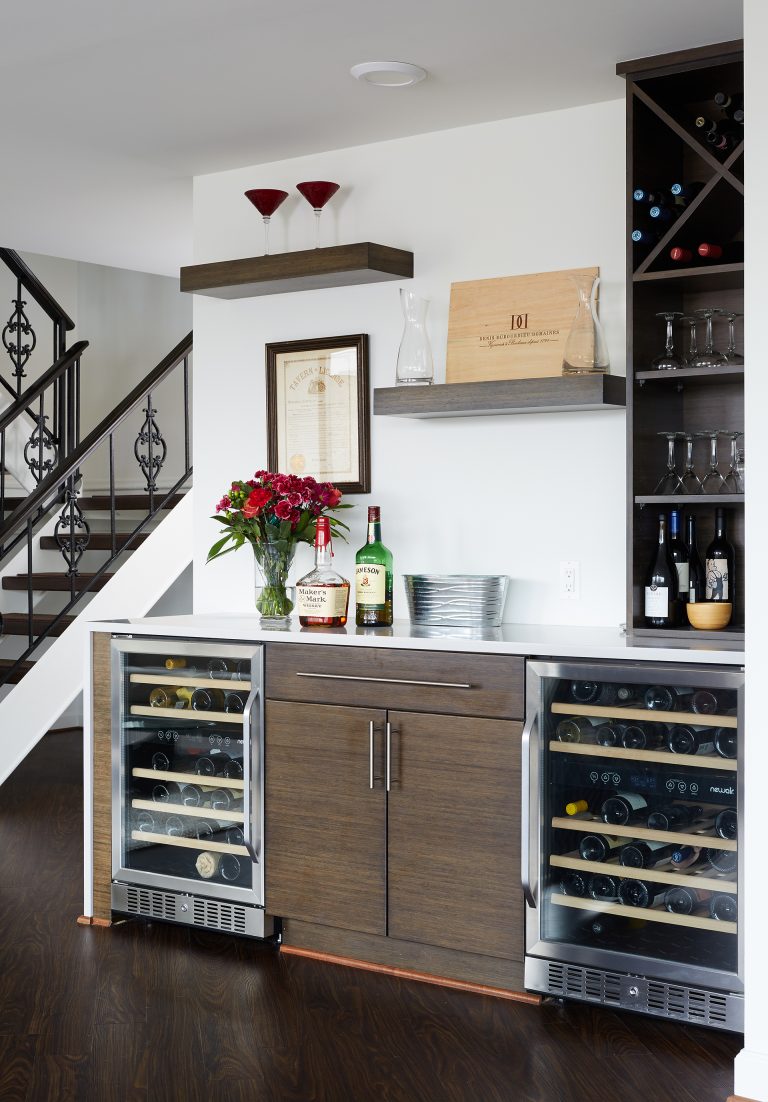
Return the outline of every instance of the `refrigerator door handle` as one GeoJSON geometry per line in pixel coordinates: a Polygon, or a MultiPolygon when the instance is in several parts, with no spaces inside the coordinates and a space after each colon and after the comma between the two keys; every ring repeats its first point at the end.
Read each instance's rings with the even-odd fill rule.
{"type": "Polygon", "coordinates": [[[244,845],[253,861],[258,864],[259,856],[252,835],[253,819],[252,810],[252,794],[251,789],[252,771],[251,766],[253,752],[260,738],[259,710],[257,706],[260,692],[259,687],[254,685],[249,693],[244,711],[243,726],[244,751],[243,758],[243,776],[244,788],[243,811],[244,815],[243,830],[244,845]]]}
{"type": "Polygon", "coordinates": [[[524,895],[527,902],[533,909],[537,907],[536,891],[538,883],[532,883],[533,877],[531,871],[531,832],[538,828],[532,817],[531,784],[531,752],[538,753],[538,716],[534,716],[525,726],[522,735],[522,781],[521,804],[521,878],[524,895]]]}

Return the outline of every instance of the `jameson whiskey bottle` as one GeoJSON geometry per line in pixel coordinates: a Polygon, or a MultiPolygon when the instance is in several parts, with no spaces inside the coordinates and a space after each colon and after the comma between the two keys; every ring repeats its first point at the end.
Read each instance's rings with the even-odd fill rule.
{"type": "Polygon", "coordinates": [[[297,601],[300,624],[305,627],[340,627],[346,625],[349,596],[349,582],[333,570],[330,525],[328,517],[318,517],[316,524],[314,569],[297,582],[297,601]]]}
{"type": "Polygon", "coordinates": [[[356,625],[361,626],[391,626],[393,622],[393,555],[381,540],[380,506],[368,506],[368,530],[366,544],[356,553],[355,580],[356,608],[356,625]]]}

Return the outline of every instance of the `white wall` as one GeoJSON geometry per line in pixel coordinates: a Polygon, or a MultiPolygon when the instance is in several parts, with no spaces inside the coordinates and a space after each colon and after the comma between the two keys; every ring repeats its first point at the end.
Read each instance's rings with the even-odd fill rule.
{"type": "MultiPolygon", "coordinates": [[[[601,299],[614,372],[624,373],[624,103],[617,101],[458,129],[200,177],[195,180],[195,262],[215,261],[262,253],[261,219],[241,194],[248,186],[275,186],[294,193],[272,220],[272,252],[311,247],[314,215],[293,186],[303,179],[337,179],[343,186],[324,213],[323,244],[368,240],[414,250],[416,275],[410,286],[431,301],[429,324],[439,382],[444,376],[450,282],[599,264],[602,275],[601,299]]],[[[506,572],[513,578],[507,621],[615,625],[624,619],[624,413],[601,412],[427,421],[372,417],[372,494],[353,512],[350,547],[337,547],[336,567],[350,577],[354,551],[364,540],[366,500],[382,505],[385,542],[395,551],[396,572],[506,572]],[[569,558],[581,562],[581,600],[562,600],[558,591],[558,563],[569,558]]],[[[370,335],[372,386],[392,386],[402,325],[397,282],[231,301],[195,297],[195,611],[243,612],[251,608],[252,565],[245,552],[205,567],[205,555],[218,530],[208,517],[228,482],[266,465],[264,347],[266,342],[364,332],[370,335]]],[[[301,548],[297,571],[308,569],[312,551],[301,548]]],[[[398,582],[396,615],[407,615],[398,582]]]]}
{"type": "Polygon", "coordinates": [[[745,375],[746,394],[745,445],[749,470],[746,495],[748,554],[746,562],[746,584],[749,595],[747,618],[746,767],[744,771],[745,833],[748,843],[744,848],[745,972],[747,979],[745,1047],[736,1060],[735,1094],[762,1102],[768,1102],[768,938],[766,934],[768,895],[763,838],[764,830],[765,778],[768,774],[768,741],[765,737],[765,697],[763,685],[768,651],[765,634],[768,611],[764,549],[768,543],[768,513],[765,506],[765,487],[768,476],[768,435],[765,431],[765,411],[768,404],[768,381],[764,368],[768,353],[768,333],[765,326],[765,288],[768,283],[768,213],[764,198],[768,184],[768,137],[759,119],[768,103],[768,69],[764,63],[768,42],[768,15],[763,0],[745,0],[745,99],[749,108],[745,124],[747,149],[745,187],[746,212],[745,375]]]}

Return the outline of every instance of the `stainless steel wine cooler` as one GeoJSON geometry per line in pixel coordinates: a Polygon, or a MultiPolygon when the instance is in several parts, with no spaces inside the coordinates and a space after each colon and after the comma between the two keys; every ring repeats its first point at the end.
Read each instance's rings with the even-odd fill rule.
{"type": "Polygon", "coordinates": [[[526,901],[526,987],[531,990],[729,1030],[743,1029],[743,991],[738,913],[741,821],[740,774],[743,671],[739,668],[535,662],[527,670],[527,717],[523,737],[523,815],[522,878],[526,901]]]}
{"type": "Polygon", "coordinates": [[[116,637],[112,639],[112,908],[118,912],[262,938],[272,933],[272,920],[264,914],[263,790],[263,655],[261,646],[116,637]]]}

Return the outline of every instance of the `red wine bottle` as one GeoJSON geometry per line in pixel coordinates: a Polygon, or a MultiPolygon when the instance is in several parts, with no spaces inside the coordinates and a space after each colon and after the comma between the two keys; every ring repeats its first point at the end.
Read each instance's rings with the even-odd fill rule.
{"type": "Polygon", "coordinates": [[[653,245],[660,240],[661,234],[657,229],[648,230],[636,228],[631,232],[631,239],[634,244],[641,244],[647,246],[653,245]]]}
{"type": "Polygon", "coordinates": [[[593,899],[603,901],[610,901],[618,899],[619,895],[619,882],[618,878],[608,875],[602,874],[595,874],[589,878],[588,884],[589,894],[593,899]]]}
{"type": "Polygon", "coordinates": [[[715,831],[721,837],[728,840],[736,840],[738,835],[738,816],[736,811],[732,809],[727,809],[720,812],[715,819],[715,831]]]}
{"type": "Polygon", "coordinates": [[[689,576],[689,558],[687,548],[681,537],[681,510],[672,508],[670,512],[669,521],[669,551],[670,557],[676,568],[678,577],[678,600],[684,603],[688,602],[689,576]]]}
{"type": "Polygon", "coordinates": [[[676,844],[656,841],[636,841],[623,846],[620,853],[619,859],[621,866],[636,868],[653,868],[669,862],[677,847],[676,844]]]}
{"type": "Polygon", "coordinates": [[[665,514],[660,514],[657,546],[648,568],[644,593],[644,607],[645,619],[647,627],[670,628],[675,624],[677,600],[677,571],[671,559],[667,537],[667,523],[665,514]]]}
{"type": "Polygon", "coordinates": [[[563,894],[568,896],[585,897],[588,895],[588,879],[578,871],[564,870],[561,875],[560,884],[560,889],[563,894]]]}
{"type": "Polygon", "coordinates": [[[616,794],[607,798],[601,806],[600,813],[604,822],[611,825],[624,825],[632,823],[645,823],[648,812],[647,802],[643,796],[633,793],[617,792],[616,794]]]}
{"type": "Polygon", "coordinates": [[[625,845],[624,839],[607,835],[592,834],[583,836],[579,844],[579,853],[581,858],[586,861],[601,862],[606,861],[625,845]]]}
{"type": "Polygon", "coordinates": [[[725,758],[734,759],[737,757],[737,731],[732,728],[723,728],[716,729],[714,737],[714,747],[717,753],[725,758]]]}
{"type": "Polygon", "coordinates": [[[730,895],[718,893],[711,898],[710,905],[710,916],[716,920],[736,922],[738,917],[738,906],[736,897],[730,895]]]}
{"type": "Polygon", "coordinates": [[[662,746],[666,740],[666,726],[662,724],[655,724],[639,722],[627,725],[622,735],[622,747],[629,749],[641,749],[650,750],[662,746]]]}
{"type": "Polygon", "coordinates": [[[666,890],[662,884],[634,879],[630,880],[622,880],[619,885],[618,897],[621,904],[641,908],[649,908],[662,901],[666,890]]]}
{"type": "Polygon", "coordinates": [[[709,902],[711,892],[687,886],[683,886],[668,889],[664,896],[664,906],[667,911],[677,914],[691,914],[703,905],[709,902]]]}
{"type": "Polygon", "coordinates": [[[682,724],[676,724],[671,727],[668,735],[667,746],[671,753],[688,755],[703,754],[712,754],[714,748],[712,738],[713,728],[697,728],[682,724]]]}
{"type": "Polygon", "coordinates": [[[738,856],[736,852],[721,849],[712,847],[713,848],[707,848],[704,852],[709,865],[718,872],[729,874],[737,871],[738,861],[738,856]]]}
{"type": "Polygon", "coordinates": [[[705,580],[704,569],[700,559],[697,546],[696,523],[696,517],[689,514],[686,518],[686,540],[688,552],[688,600],[692,603],[705,600],[705,580]]]}
{"type": "Polygon", "coordinates": [[[672,248],[671,247],[669,255],[671,260],[677,263],[685,263],[690,264],[693,260],[693,255],[692,251],[684,247],[676,246],[672,248]]]}
{"type": "Polygon", "coordinates": [[[705,601],[733,602],[735,589],[734,568],[734,549],[727,539],[726,520],[724,508],[716,508],[715,535],[707,549],[705,560],[705,601]]]}
{"type": "MultiPolygon", "coordinates": [[[[701,805],[671,804],[654,810],[648,817],[648,827],[655,830],[670,831],[684,831],[689,829],[693,823],[702,817],[704,810],[701,805]]],[[[679,848],[673,845],[673,849],[679,848]]]]}
{"type": "Polygon", "coordinates": [[[742,262],[744,257],[744,247],[743,242],[736,241],[722,244],[710,242],[703,242],[699,244],[697,251],[699,256],[703,259],[721,263],[729,262],[734,263],[742,262]]]}

